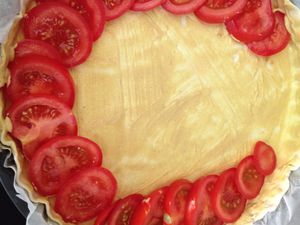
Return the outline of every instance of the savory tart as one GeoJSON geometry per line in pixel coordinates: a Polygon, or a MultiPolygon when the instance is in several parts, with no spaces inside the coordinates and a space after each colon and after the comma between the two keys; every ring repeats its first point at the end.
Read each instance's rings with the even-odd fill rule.
{"type": "MultiPolygon", "coordinates": [[[[80,11],[81,15],[65,3],[52,3],[40,0],[38,4],[31,2],[26,3],[2,46],[2,58],[0,70],[0,79],[3,89],[1,105],[1,142],[10,147],[17,164],[17,181],[28,193],[32,200],[46,205],[48,216],[61,224],[77,223],[75,218],[68,220],[68,210],[65,206],[65,193],[81,183],[87,186],[98,185],[98,180],[93,183],[85,174],[103,181],[108,192],[101,192],[96,200],[103,201],[108,206],[102,210],[97,223],[101,225],[109,214],[129,204],[140,207],[134,213],[138,214],[153,200],[152,208],[159,208],[162,195],[169,199],[171,194],[183,188],[185,192],[191,192],[205,204],[216,204],[220,197],[216,194],[209,200],[200,197],[199,193],[206,193],[208,182],[217,182],[215,189],[221,192],[226,186],[226,182],[244,176],[245,171],[255,172],[251,176],[258,180],[253,190],[240,183],[234,185],[243,196],[231,205],[242,205],[241,210],[229,215],[215,213],[221,220],[209,224],[220,224],[224,222],[247,225],[254,222],[276,207],[288,187],[288,174],[300,166],[299,153],[300,111],[300,10],[288,0],[269,1],[265,0],[243,1],[239,0],[220,6],[218,1],[186,1],[177,5],[172,1],[121,1],[115,6],[113,1],[105,1],[104,5],[97,8],[87,4],[87,8],[95,8],[95,14],[80,11]],[[59,169],[60,179],[58,185],[45,188],[35,173],[40,157],[65,142],[81,147],[82,142],[90,150],[85,152],[84,164],[79,165],[76,177],[63,183],[73,168],[59,169]],[[23,88],[16,84],[21,80],[16,77],[25,66],[31,68],[38,65],[43,74],[58,74],[58,84],[42,86],[43,94],[23,96],[23,88]],[[66,18],[66,25],[57,22],[56,26],[64,26],[63,34],[71,32],[67,48],[57,39],[47,42],[49,26],[42,30],[37,28],[47,16],[54,14],[66,18]],[[38,137],[27,133],[29,116],[38,116],[30,110],[22,111],[30,103],[33,108],[42,104],[53,106],[47,111],[52,117],[43,121],[38,137]],[[263,8],[265,13],[260,26],[252,24],[248,30],[240,28],[263,8]],[[277,160],[276,169],[273,148],[259,141],[252,156],[254,145],[259,139],[274,147],[277,160]],[[102,164],[106,169],[96,167],[82,168],[87,164],[102,164]],[[109,205],[115,194],[118,200],[113,207],[109,205]],[[263,157],[273,160],[271,164],[262,163],[263,157]],[[81,137],[67,141],[69,136],[74,136],[78,133],[81,137]],[[94,23],[87,24],[84,18],[91,19],[94,23]],[[140,205],[143,195],[149,195],[140,205]],[[35,54],[26,57],[27,51],[35,54]],[[53,195],[60,188],[57,198],[53,195]],[[23,117],[17,116],[20,109],[23,117]],[[26,143],[22,138],[26,132],[26,143]],[[235,8],[228,11],[221,8],[235,8]],[[44,96],[45,92],[53,97],[44,96]]],[[[155,213],[161,217],[165,213],[164,224],[176,224],[169,221],[174,210],[165,206],[163,211],[155,213]]],[[[148,224],[150,220],[146,216],[143,222],[136,215],[130,223],[134,225],[148,224]]],[[[81,223],[88,225],[95,223],[94,211],[89,211],[85,216],[91,220],[81,223]]],[[[107,221],[111,225],[117,224],[117,219],[110,216],[107,221]]],[[[192,215],[184,220],[188,224],[193,224],[192,215]]],[[[41,112],[38,119],[44,118],[41,112]]]]}

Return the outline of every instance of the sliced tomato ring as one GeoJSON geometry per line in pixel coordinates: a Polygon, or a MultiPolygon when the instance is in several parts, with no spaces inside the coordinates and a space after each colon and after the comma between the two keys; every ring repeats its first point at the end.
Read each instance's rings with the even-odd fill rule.
{"type": "Polygon", "coordinates": [[[107,222],[108,217],[110,214],[115,205],[120,201],[120,199],[117,201],[113,204],[112,204],[105,209],[103,210],[99,213],[95,222],[94,225],[105,225],[107,222]]]}
{"type": "Polygon", "coordinates": [[[254,150],[254,162],[259,173],[260,173],[265,176],[267,176],[273,173],[276,167],[276,155],[274,149],[269,145],[268,145],[262,141],[260,141],[256,143],[254,150]]]}
{"type": "Polygon", "coordinates": [[[61,61],[61,59],[60,55],[56,49],[57,48],[55,48],[46,42],[40,40],[26,39],[17,44],[17,46],[15,50],[15,57],[22,57],[30,55],[38,55],[43,56],[59,61],[61,61]]]}
{"type": "Polygon", "coordinates": [[[284,49],[288,44],[291,38],[290,34],[286,28],[284,19],[286,15],[278,11],[274,13],[275,15],[275,27],[271,34],[267,37],[261,41],[253,42],[247,44],[248,48],[253,52],[258,55],[265,56],[270,56],[278,53],[284,49]]]}
{"type": "Polygon", "coordinates": [[[33,55],[29,55],[29,56],[17,58],[11,63],[9,64],[10,74],[10,82],[6,90],[7,96],[10,100],[14,102],[22,97],[27,96],[31,94],[50,94],[58,98],[67,104],[72,107],[74,103],[74,97],[75,93],[73,80],[72,80],[71,76],[66,68],[55,60],[43,56],[33,55]]]}
{"type": "Polygon", "coordinates": [[[62,217],[65,222],[75,223],[75,224],[86,221],[93,218],[102,211],[111,205],[116,193],[117,188],[117,184],[116,180],[110,171],[104,168],[98,167],[92,167],[90,168],[84,169],[77,173],[68,180],[61,188],[57,195],[54,208],[57,213],[62,217]]]}
{"type": "Polygon", "coordinates": [[[180,15],[181,14],[188,14],[193,12],[205,3],[206,0],[166,0],[166,2],[162,4],[162,7],[166,10],[174,14],[180,15]]]}
{"type": "Polygon", "coordinates": [[[29,177],[36,191],[42,195],[46,196],[55,194],[67,179],[71,177],[73,174],[81,169],[93,166],[100,166],[102,162],[102,152],[100,148],[97,144],[86,138],[77,136],[64,136],[51,139],[36,150],[29,165],[29,177]]]}
{"type": "Polygon", "coordinates": [[[159,224],[163,224],[164,205],[164,201],[166,190],[167,192],[167,187],[165,187],[157,190],[151,193],[151,194],[144,198],[144,199],[138,206],[134,212],[132,216],[131,223],[129,224],[134,225],[148,225],[159,224]]]}
{"type": "Polygon", "coordinates": [[[8,109],[7,114],[11,121],[13,126],[12,135],[22,143],[22,150],[26,158],[30,160],[37,148],[46,142],[51,138],[56,136],[73,135],[77,135],[77,122],[71,110],[67,105],[50,95],[30,95],[30,96],[21,98],[17,101],[8,109]]]}
{"type": "Polygon", "coordinates": [[[107,21],[115,19],[119,17],[128,11],[133,6],[134,2],[134,0],[102,0],[104,1],[105,11],[105,16],[107,21]]]}
{"type": "Polygon", "coordinates": [[[136,208],[141,202],[143,200],[143,196],[139,194],[132,194],[119,201],[114,207],[109,216],[107,220],[107,225],[126,225],[130,224],[131,218],[133,213],[136,208]]]}
{"type": "Polygon", "coordinates": [[[218,218],[226,223],[232,223],[236,221],[240,217],[243,212],[245,208],[246,203],[246,199],[239,191],[235,182],[236,178],[236,168],[232,168],[223,172],[220,176],[216,183],[211,196],[212,207],[214,211],[218,218]]]}
{"type": "Polygon", "coordinates": [[[29,11],[25,16],[23,22],[23,26],[24,34],[26,38],[42,40],[47,42],[56,48],[59,52],[62,58],[63,62],[66,66],[75,66],[85,61],[89,55],[92,49],[93,38],[88,25],[84,18],[75,10],[63,3],[55,2],[45,2],[47,3],[40,4],[29,11]]]}
{"type": "Polygon", "coordinates": [[[201,20],[208,23],[223,23],[226,21],[243,12],[244,7],[246,6],[247,0],[207,0],[206,3],[195,11],[195,15],[201,20]]]}
{"type": "Polygon", "coordinates": [[[247,43],[255,41],[263,40],[264,39],[271,34],[274,28],[275,24],[275,20],[272,8],[271,0],[248,0],[245,8],[243,13],[226,22],[226,27],[228,32],[235,37],[239,41],[247,43]]]}
{"type": "Polygon", "coordinates": [[[237,168],[236,182],[238,189],[243,196],[248,199],[252,199],[258,196],[262,187],[264,183],[264,176],[258,172],[254,163],[254,159],[253,156],[248,156],[240,162],[237,168]]]}
{"type": "Polygon", "coordinates": [[[164,203],[164,224],[167,225],[178,225],[182,224],[184,219],[187,202],[187,200],[188,194],[192,186],[192,185],[189,181],[185,180],[177,180],[170,185],[166,193],[164,203]]]}
{"type": "Polygon", "coordinates": [[[136,0],[131,8],[131,10],[136,11],[147,11],[152,9],[158,6],[159,6],[167,0],[136,0]]]}

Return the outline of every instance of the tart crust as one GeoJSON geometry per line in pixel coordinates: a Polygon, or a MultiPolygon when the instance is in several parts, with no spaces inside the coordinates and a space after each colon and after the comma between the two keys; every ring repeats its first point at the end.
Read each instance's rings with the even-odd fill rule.
{"type": "MultiPolygon", "coordinates": [[[[174,16],[159,8],[145,13],[129,12],[117,20],[108,23],[102,36],[94,45],[93,53],[85,63],[71,70],[76,85],[77,95],[74,111],[77,116],[80,135],[90,138],[102,146],[104,157],[104,166],[110,169],[117,178],[119,185],[118,197],[123,197],[131,193],[138,192],[145,194],[160,186],[168,184],[178,178],[187,178],[193,180],[201,176],[219,172],[234,165],[252,151],[254,143],[259,139],[263,139],[275,148],[278,159],[278,166],[273,175],[267,178],[260,195],[249,203],[246,210],[236,224],[246,225],[251,224],[276,208],[289,185],[288,178],[290,172],[300,166],[300,143],[299,138],[300,130],[300,10],[287,0],[274,2],[274,8],[286,13],[286,24],[292,35],[292,41],[286,49],[277,55],[265,58],[255,56],[243,45],[233,40],[222,25],[209,25],[198,21],[193,15],[181,16],[174,16]]],[[[17,182],[28,191],[29,196],[33,201],[45,204],[49,217],[61,224],[65,224],[52,208],[53,200],[42,197],[35,192],[27,179],[25,160],[8,134],[11,129],[11,122],[6,118],[0,117],[1,142],[11,148],[17,165],[17,182]]],[[[6,67],[9,60],[13,58],[13,47],[22,37],[20,30],[20,19],[28,5],[25,1],[20,15],[16,19],[6,40],[2,46],[2,59],[0,67],[0,86],[9,82],[9,73],[6,67]]],[[[4,102],[2,98],[0,108],[3,113],[4,102]]],[[[93,220],[83,224],[93,224],[93,220]]]]}

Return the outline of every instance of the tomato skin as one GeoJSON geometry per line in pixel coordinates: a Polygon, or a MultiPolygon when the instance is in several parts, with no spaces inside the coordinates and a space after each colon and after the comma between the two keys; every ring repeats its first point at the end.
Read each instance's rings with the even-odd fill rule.
{"type": "Polygon", "coordinates": [[[151,193],[151,194],[144,198],[144,199],[135,210],[132,216],[130,225],[146,225],[155,224],[157,223],[162,224],[163,222],[163,215],[164,211],[163,206],[164,202],[165,194],[167,190],[167,187],[163,187],[151,193]]]}
{"type": "Polygon", "coordinates": [[[105,209],[110,206],[116,193],[117,187],[117,181],[109,170],[101,167],[92,167],[80,171],[73,176],[66,182],[64,184],[59,191],[56,198],[54,209],[63,219],[66,222],[74,223],[78,223],[86,221],[93,218],[98,214],[105,209]]]}
{"type": "Polygon", "coordinates": [[[59,61],[61,61],[61,58],[57,50],[52,46],[46,42],[40,40],[26,39],[17,44],[17,46],[15,49],[15,57],[17,58],[26,56],[31,55],[38,55],[43,56],[59,61]]]}
{"type": "Polygon", "coordinates": [[[162,7],[166,10],[172,13],[177,15],[188,14],[193,12],[205,3],[206,0],[188,0],[187,2],[181,3],[181,0],[166,0],[166,2],[162,4],[162,7]]]}
{"type": "Polygon", "coordinates": [[[59,52],[63,61],[63,64],[68,67],[72,67],[81,64],[87,59],[91,52],[92,48],[93,38],[92,34],[89,30],[89,26],[83,17],[75,10],[63,3],[55,2],[47,2],[37,5],[28,12],[23,19],[23,30],[26,38],[42,40],[47,42],[56,48],[59,52]],[[50,30],[53,31],[49,33],[50,30]]]}
{"type": "Polygon", "coordinates": [[[75,91],[74,88],[74,84],[70,74],[66,68],[55,60],[51,59],[47,57],[35,55],[28,55],[28,56],[16,58],[14,61],[9,64],[10,74],[10,82],[6,89],[9,100],[13,102],[25,96],[32,94],[50,94],[58,98],[73,108],[75,91]]]}
{"type": "Polygon", "coordinates": [[[28,160],[30,160],[38,146],[48,141],[51,137],[67,135],[77,135],[77,122],[71,110],[67,105],[50,95],[35,94],[27,97],[23,97],[13,103],[7,111],[7,115],[12,122],[13,127],[12,132],[12,136],[17,139],[22,143],[22,149],[23,153],[28,160]]]}
{"type": "Polygon", "coordinates": [[[63,136],[61,137],[55,137],[51,139],[36,150],[29,165],[29,177],[36,191],[42,195],[47,196],[56,194],[65,181],[75,173],[82,169],[93,166],[100,166],[102,163],[102,153],[100,147],[95,143],[83,137],[75,136],[63,136]]]}
{"type": "Polygon", "coordinates": [[[211,204],[211,193],[214,188],[214,186],[218,179],[218,175],[209,175],[209,176],[198,179],[193,185],[190,191],[188,198],[188,202],[186,211],[185,216],[185,225],[196,225],[200,224],[215,225],[222,225],[223,223],[214,213],[211,204]]]}
{"type": "Polygon", "coordinates": [[[246,202],[246,198],[244,198],[238,190],[235,182],[236,172],[236,168],[232,168],[223,172],[216,183],[211,196],[212,207],[215,213],[220,219],[226,223],[232,223],[236,221],[240,217],[243,212],[245,208],[246,202]]]}
{"type": "Polygon", "coordinates": [[[136,11],[147,11],[155,8],[156,7],[157,7],[163,4],[166,0],[136,0],[131,8],[131,10],[136,11]]]}
{"type": "Polygon", "coordinates": [[[105,17],[107,21],[109,21],[117,18],[126,13],[132,7],[135,2],[135,0],[103,0],[105,8],[105,17]]]}
{"type": "Polygon", "coordinates": [[[247,0],[236,0],[233,4],[227,7],[221,8],[215,8],[208,6],[208,2],[199,8],[195,11],[195,15],[201,20],[207,23],[224,23],[224,22],[229,20],[239,14],[242,13],[245,6],[247,2],[247,0]]]}
{"type": "Polygon", "coordinates": [[[227,30],[233,37],[242,42],[247,43],[255,41],[259,41],[264,39],[271,34],[274,28],[275,24],[275,20],[272,8],[271,0],[248,0],[246,7],[243,13],[235,17],[231,20],[226,21],[225,25],[226,25],[227,30]]]}
{"type": "Polygon", "coordinates": [[[106,222],[108,217],[110,214],[115,205],[120,201],[120,199],[117,201],[113,204],[112,204],[102,211],[101,211],[96,220],[94,224],[95,225],[105,225],[106,222]]]}
{"type": "Polygon", "coordinates": [[[264,179],[265,177],[258,172],[254,163],[254,159],[253,156],[248,156],[241,161],[237,167],[236,182],[238,189],[243,196],[248,199],[252,199],[258,196],[264,183],[264,179]]]}
{"type": "Polygon", "coordinates": [[[188,194],[192,186],[192,185],[189,181],[185,180],[181,179],[183,180],[178,180],[172,183],[169,187],[166,193],[164,203],[164,212],[165,210],[164,218],[164,225],[177,225],[182,224],[183,221],[187,203],[187,200],[188,194]],[[168,221],[166,221],[166,218],[168,218],[168,221]]]}
{"type": "Polygon", "coordinates": [[[274,13],[275,17],[275,27],[273,31],[269,36],[262,40],[257,42],[252,42],[247,44],[248,48],[253,52],[258,55],[263,56],[270,56],[278,53],[284,49],[288,44],[291,38],[291,36],[285,26],[284,19],[285,15],[278,11],[274,13]]]}
{"type": "Polygon", "coordinates": [[[129,224],[130,221],[133,213],[136,208],[140,204],[143,199],[143,196],[139,194],[132,194],[122,199],[116,203],[109,216],[107,220],[107,225],[125,225],[129,224]]]}
{"type": "Polygon", "coordinates": [[[265,176],[267,176],[273,173],[276,167],[276,161],[277,161],[275,152],[273,148],[262,141],[258,141],[255,146],[254,151],[254,162],[259,173],[260,173],[265,176]]]}

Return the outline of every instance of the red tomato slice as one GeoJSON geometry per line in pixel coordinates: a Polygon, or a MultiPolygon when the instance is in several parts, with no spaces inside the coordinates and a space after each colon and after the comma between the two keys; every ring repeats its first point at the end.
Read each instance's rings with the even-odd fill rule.
{"type": "Polygon", "coordinates": [[[165,194],[168,188],[164,187],[153,192],[141,202],[134,212],[132,216],[131,222],[130,225],[148,225],[159,224],[163,224],[163,220],[164,208],[163,209],[165,194]]]}
{"type": "Polygon", "coordinates": [[[102,0],[104,1],[105,11],[105,16],[107,21],[115,19],[119,17],[129,10],[133,5],[134,4],[134,0],[102,0]]]}
{"type": "Polygon", "coordinates": [[[78,223],[86,221],[93,218],[102,211],[111,205],[116,193],[117,188],[117,184],[116,180],[110,171],[104,168],[98,167],[94,167],[85,169],[71,177],[61,188],[57,195],[54,208],[57,213],[62,217],[65,222],[78,223]]]}
{"type": "Polygon", "coordinates": [[[275,54],[281,51],[287,46],[289,42],[291,37],[290,34],[286,28],[284,20],[285,14],[282,13],[278,11],[274,13],[275,15],[275,27],[271,34],[267,37],[261,41],[253,42],[247,44],[248,48],[256,54],[258,55],[265,56],[270,56],[275,54]]]}
{"type": "Polygon", "coordinates": [[[272,147],[261,141],[260,141],[256,143],[254,150],[254,162],[259,173],[260,173],[265,176],[272,174],[276,167],[276,156],[275,152],[272,147]]]}
{"type": "Polygon", "coordinates": [[[74,97],[75,93],[74,88],[74,84],[70,74],[66,68],[55,60],[46,57],[35,55],[31,55],[25,57],[17,58],[11,63],[9,64],[10,74],[10,82],[6,90],[8,98],[12,101],[16,101],[22,97],[27,96],[31,94],[50,94],[58,98],[67,104],[72,107],[74,103],[74,97]]]}
{"type": "Polygon", "coordinates": [[[206,0],[166,0],[166,2],[162,4],[163,8],[168,11],[174,14],[180,15],[181,14],[186,14],[194,12],[197,9],[202,5],[204,4],[206,0]]]}
{"type": "Polygon", "coordinates": [[[65,181],[76,172],[77,172],[83,168],[99,165],[102,163],[102,153],[100,148],[97,144],[86,138],[75,136],[65,136],[61,137],[56,137],[39,147],[35,152],[29,165],[29,177],[36,191],[45,196],[56,194],[65,181]]]}
{"type": "Polygon", "coordinates": [[[243,212],[245,208],[246,200],[238,190],[237,186],[235,182],[236,174],[236,168],[232,168],[223,172],[216,183],[211,195],[212,207],[215,213],[220,219],[226,223],[232,223],[236,221],[240,217],[243,212]]]}
{"type": "Polygon", "coordinates": [[[136,11],[147,11],[152,9],[158,6],[159,6],[167,0],[136,0],[131,8],[131,10],[136,11]]]}
{"type": "Polygon", "coordinates": [[[105,21],[105,13],[104,4],[102,1],[98,0],[40,0],[37,2],[52,2],[50,1],[64,2],[81,14],[86,20],[90,26],[90,28],[93,33],[93,39],[96,40],[99,38],[102,33],[104,29],[105,21]]]}
{"type": "Polygon", "coordinates": [[[240,162],[237,168],[236,181],[236,182],[238,189],[243,196],[248,199],[252,199],[258,196],[262,187],[264,183],[264,176],[260,174],[257,170],[255,165],[253,156],[248,156],[240,162]]]}
{"type": "Polygon", "coordinates": [[[226,27],[228,32],[232,35],[238,40],[245,43],[262,40],[271,34],[274,28],[275,23],[275,19],[272,10],[271,0],[248,0],[245,8],[243,13],[226,22],[226,27]]]}
{"type": "Polygon", "coordinates": [[[165,209],[164,218],[164,225],[179,225],[183,223],[186,207],[188,194],[192,186],[192,185],[189,181],[185,180],[178,180],[171,184],[168,189],[165,196],[164,205],[164,211],[165,209]]]}
{"type": "Polygon", "coordinates": [[[15,50],[15,57],[22,57],[30,55],[38,55],[43,56],[59,61],[61,61],[61,58],[57,50],[52,46],[46,42],[38,40],[28,39],[22,40],[24,41],[19,42],[15,50]]]}
{"type": "Polygon", "coordinates": [[[51,138],[56,136],[71,135],[77,135],[77,122],[70,108],[65,104],[54,97],[49,95],[30,95],[30,96],[22,98],[15,102],[7,111],[7,116],[11,119],[13,127],[12,135],[21,142],[24,155],[27,159],[31,159],[34,153],[38,147],[46,142],[51,138]]]}
{"type": "Polygon", "coordinates": [[[195,11],[195,14],[199,19],[208,23],[223,23],[226,21],[243,12],[244,7],[246,6],[247,0],[208,0],[205,4],[195,11]]]}
{"type": "Polygon", "coordinates": [[[120,199],[113,204],[109,206],[105,209],[103,210],[99,213],[97,218],[94,224],[95,225],[105,225],[107,221],[107,219],[115,205],[120,201],[120,199]]]}
{"type": "Polygon", "coordinates": [[[57,49],[62,57],[63,63],[67,66],[75,66],[85,61],[89,55],[92,49],[93,38],[90,31],[89,26],[82,16],[75,10],[65,4],[56,2],[45,3],[40,4],[29,11],[25,16],[23,22],[24,33],[26,38],[36,39],[45,41],[49,43],[57,49]]]}
{"type": "Polygon", "coordinates": [[[215,175],[211,175],[206,177],[201,178],[194,183],[188,197],[188,203],[185,216],[185,225],[197,225],[201,224],[210,225],[222,225],[223,223],[215,214],[212,208],[211,203],[211,193],[214,188],[215,184],[219,177],[215,175]]]}
{"type": "Polygon", "coordinates": [[[130,224],[130,221],[133,213],[136,208],[141,202],[143,200],[143,196],[139,194],[132,194],[134,195],[130,195],[123,199],[118,202],[114,207],[109,216],[107,221],[107,225],[126,225],[130,224]]]}

